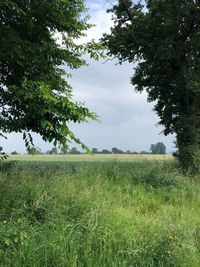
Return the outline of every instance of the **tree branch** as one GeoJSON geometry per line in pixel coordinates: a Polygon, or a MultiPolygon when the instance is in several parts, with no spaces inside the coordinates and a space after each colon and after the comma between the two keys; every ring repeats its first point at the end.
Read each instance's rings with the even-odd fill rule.
{"type": "Polygon", "coordinates": [[[122,4],[130,20],[133,22],[133,18],[132,15],[129,10],[124,0],[122,0],[122,4]]]}
{"type": "Polygon", "coordinates": [[[107,1],[110,5],[114,6],[114,4],[108,0],[107,1]]]}
{"type": "Polygon", "coordinates": [[[112,61],[117,58],[115,55],[114,57],[106,59],[102,64],[104,64],[108,62],[108,61],[112,61]]]}

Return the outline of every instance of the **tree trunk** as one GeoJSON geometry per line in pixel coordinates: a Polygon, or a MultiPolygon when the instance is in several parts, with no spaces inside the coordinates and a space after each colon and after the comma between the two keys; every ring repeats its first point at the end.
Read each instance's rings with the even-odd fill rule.
{"type": "Polygon", "coordinates": [[[194,112],[193,114],[189,116],[185,116],[180,122],[182,125],[179,129],[177,133],[178,158],[183,170],[191,173],[196,174],[200,173],[200,121],[197,112],[194,112]]]}

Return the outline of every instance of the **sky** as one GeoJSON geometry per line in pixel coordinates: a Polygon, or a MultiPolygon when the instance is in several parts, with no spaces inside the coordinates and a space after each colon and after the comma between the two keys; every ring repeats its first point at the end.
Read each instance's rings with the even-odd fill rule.
{"type": "MultiPolygon", "coordinates": [[[[75,125],[70,125],[72,130],[81,141],[91,148],[95,147],[100,149],[116,147],[125,151],[128,150],[140,152],[141,150],[149,151],[150,145],[158,142],[162,142],[166,145],[168,154],[175,150],[173,142],[174,136],[165,136],[161,133],[163,128],[157,125],[159,119],[153,110],[154,103],[147,103],[147,96],[145,92],[141,94],[134,92],[134,88],[130,83],[130,79],[134,72],[134,65],[126,63],[118,66],[117,61],[110,61],[100,60],[98,63],[88,59],[89,66],[73,71],[73,76],[70,82],[73,88],[73,100],[84,102],[87,107],[92,111],[98,114],[101,122],[93,122],[75,125]]],[[[111,15],[105,11],[112,6],[109,2],[113,3],[116,1],[96,0],[89,0],[85,2],[89,8],[89,13],[92,23],[97,25],[87,32],[87,37],[83,38],[80,42],[88,41],[94,38],[98,40],[104,32],[109,32],[110,27],[112,26],[111,15]]],[[[7,140],[0,139],[0,146],[2,145],[7,153],[14,151],[25,153],[25,147],[21,134],[13,134],[9,135],[7,140]]],[[[54,145],[42,141],[41,137],[33,134],[35,146],[40,147],[44,153],[54,145]]],[[[79,147],[72,143],[71,146],[79,147]]]]}

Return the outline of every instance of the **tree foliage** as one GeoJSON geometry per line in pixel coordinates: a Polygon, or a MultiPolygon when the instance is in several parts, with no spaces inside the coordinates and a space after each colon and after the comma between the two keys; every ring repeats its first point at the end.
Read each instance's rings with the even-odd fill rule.
{"type": "Polygon", "coordinates": [[[112,154],[112,152],[110,150],[106,149],[102,149],[102,154],[112,154]]]}
{"type": "Polygon", "coordinates": [[[111,150],[113,154],[123,154],[124,152],[116,147],[113,147],[111,150]]]}
{"type": "Polygon", "coordinates": [[[65,155],[66,154],[68,153],[68,149],[64,147],[61,147],[61,154],[65,155]]]}
{"type": "Polygon", "coordinates": [[[159,142],[155,144],[151,144],[150,149],[151,154],[166,154],[166,146],[161,142],[159,142]]]}
{"type": "Polygon", "coordinates": [[[120,63],[127,61],[131,63],[135,63],[135,70],[131,81],[137,92],[147,91],[148,95],[148,101],[156,101],[155,110],[160,118],[160,124],[164,126],[164,135],[176,133],[177,139],[178,155],[183,167],[187,168],[192,168],[196,171],[198,171],[200,161],[196,162],[196,158],[200,158],[200,0],[145,0],[146,5],[139,4],[135,4],[130,0],[119,0],[117,4],[109,11],[113,13],[114,25],[110,34],[104,35],[103,41],[107,46],[109,50],[109,55],[118,58],[120,63]]]}
{"type": "Polygon", "coordinates": [[[85,53],[89,53],[91,57],[97,59],[99,55],[99,46],[93,42],[84,45],[77,44],[77,40],[83,36],[85,31],[91,27],[86,17],[82,15],[86,10],[83,0],[5,0],[0,2],[0,39],[1,43],[0,56],[0,130],[5,133],[16,132],[24,132],[24,137],[27,147],[32,141],[31,137],[28,133],[32,131],[41,135],[45,141],[54,141],[55,144],[59,143],[65,146],[67,141],[71,139],[85,147],[80,140],[76,138],[69,128],[67,123],[71,121],[77,123],[91,119],[95,119],[96,115],[92,113],[81,103],[76,103],[72,101],[72,89],[66,78],[69,78],[70,74],[64,70],[64,66],[68,71],[86,65],[85,60],[81,58],[85,53]]]}
{"type": "Polygon", "coordinates": [[[58,154],[58,150],[57,147],[54,146],[50,151],[50,154],[58,154]]]}
{"type": "Polygon", "coordinates": [[[94,154],[98,154],[99,152],[97,148],[92,148],[92,153],[94,154]]]}
{"type": "Polygon", "coordinates": [[[80,153],[76,147],[72,147],[69,152],[71,154],[80,154],[80,153]]]}
{"type": "MultiPolygon", "coordinates": [[[[38,147],[28,147],[27,149],[27,153],[31,155],[42,154],[42,152],[40,148],[38,147]]],[[[16,154],[18,153],[13,153],[13,152],[10,154],[16,154]]],[[[16,152],[15,150],[14,152],[16,152]]]]}

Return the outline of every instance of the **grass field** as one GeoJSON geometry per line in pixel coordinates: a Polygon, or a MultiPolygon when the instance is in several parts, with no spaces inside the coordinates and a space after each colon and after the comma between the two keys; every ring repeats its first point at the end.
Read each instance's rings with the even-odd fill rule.
{"type": "Polygon", "coordinates": [[[96,155],[83,154],[71,155],[73,154],[63,155],[49,155],[45,154],[43,155],[11,155],[9,156],[11,160],[24,161],[76,161],[111,161],[115,160],[122,161],[132,161],[136,162],[137,161],[162,160],[172,160],[174,156],[170,155],[152,155],[132,154],[94,154],[96,155]]]}
{"type": "Polygon", "coordinates": [[[181,175],[175,162],[167,157],[163,158],[143,157],[134,155],[126,158],[121,157],[113,158],[81,156],[70,157],[60,156],[20,156],[12,157],[17,163],[0,168],[0,266],[27,267],[110,267],[156,267],[185,266],[200,267],[200,182],[181,175]]]}

